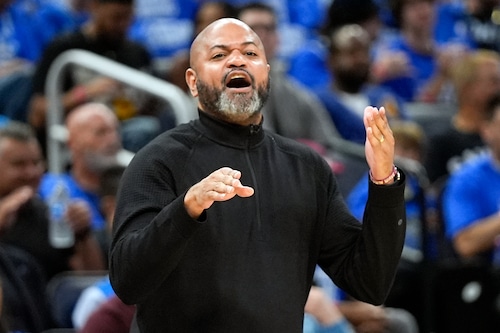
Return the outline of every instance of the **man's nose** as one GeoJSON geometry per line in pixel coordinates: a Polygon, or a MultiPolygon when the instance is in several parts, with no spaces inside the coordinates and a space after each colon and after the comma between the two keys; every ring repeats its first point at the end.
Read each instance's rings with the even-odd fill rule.
{"type": "Polygon", "coordinates": [[[246,61],[247,61],[242,53],[238,51],[234,51],[229,55],[227,63],[229,67],[241,67],[246,65],[246,61]]]}

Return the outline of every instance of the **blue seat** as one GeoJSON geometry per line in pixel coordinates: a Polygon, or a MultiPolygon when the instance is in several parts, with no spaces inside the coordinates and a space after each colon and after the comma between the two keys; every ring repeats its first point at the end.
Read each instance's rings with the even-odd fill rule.
{"type": "Polygon", "coordinates": [[[55,328],[73,328],[72,318],[72,312],[77,301],[82,291],[107,275],[108,271],[70,271],[57,274],[48,281],[46,293],[48,300],[50,311],[55,328]]]}

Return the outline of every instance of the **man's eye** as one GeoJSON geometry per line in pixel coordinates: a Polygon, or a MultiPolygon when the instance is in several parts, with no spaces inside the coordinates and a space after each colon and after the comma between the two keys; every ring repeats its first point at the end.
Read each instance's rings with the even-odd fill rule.
{"type": "Polygon", "coordinates": [[[257,56],[257,54],[255,52],[251,51],[247,51],[246,54],[250,56],[257,56]]]}
{"type": "Polygon", "coordinates": [[[212,58],[214,59],[221,58],[225,55],[221,53],[219,53],[214,55],[213,56],[212,58]]]}

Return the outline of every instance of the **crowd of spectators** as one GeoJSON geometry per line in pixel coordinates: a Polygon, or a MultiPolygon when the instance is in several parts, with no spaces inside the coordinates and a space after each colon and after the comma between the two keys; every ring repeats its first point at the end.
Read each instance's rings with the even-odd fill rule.
{"type": "MultiPolygon", "coordinates": [[[[24,287],[36,301],[18,297],[12,286],[23,289],[12,276],[21,265],[37,271],[45,282],[64,270],[106,270],[114,191],[103,193],[107,172],[121,170],[127,166],[116,154],[125,151],[131,156],[157,135],[177,124],[174,113],[196,114],[196,105],[185,82],[184,72],[189,66],[189,46],[199,31],[220,17],[236,17],[248,24],[262,39],[271,69],[271,92],[263,111],[265,129],[304,142],[323,154],[339,178],[349,173],[349,157],[336,160],[340,141],[361,145],[366,140],[361,114],[366,104],[385,108],[393,125],[401,168],[408,168],[407,214],[410,219],[402,263],[386,305],[416,319],[421,332],[430,331],[437,324],[425,312],[430,276],[422,273],[425,268],[446,259],[487,261],[490,268],[500,252],[500,200],[498,196],[498,117],[500,86],[500,0],[220,0],[0,0],[0,252],[0,281],[3,286],[0,331],[40,332],[53,326],[40,299],[40,288],[24,287]],[[60,82],[64,124],[68,132],[61,174],[51,174],[46,166],[49,104],[45,93],[49,68],[59,55],[71,49],[84,49],[175,85],[185,95],[186,109],[173,111],[171,105],[146,92],[75,64],[69,66],[60,82]],[[66,216],[75,236],[70,248],[56,249],[49,244],[49,198],[55,184],[63,180],[71,194],[66,216]],[[419,115],[419,105],[431,106],[433,114],[419,115]],[[422,118],[441,120],[431,131],[422,118]],[[23,302],[40,309],[34,315],[23,302]]],[[[307,332],[327,332],[327,326],[336,326],[336,332],[363,332],[363,320],[337,305],[350,296],[326,291],[316,286],[305,309],[307,332]],[[329,315],[326,326],[322,327],[325,313],[329,315]],[[328,310],[317,310],[329,303],[328,310]]],[[[368,169],[363,171],[350,189],[343,189],[356,216],[361,219],[366,198],[368,169]]],[[[132,324],[133,308],[124,304],[111,292],[102,297],[103,315],[116,312],[126,315],[118,324],[127,328],[132,324]]],[[[413,332],[413,326],[391,330],[384,323],[372,332],[413,332]]],[[[93,319],[84,331],[93,331],[99,320],[93,319]]],[[[80,315],[75,330],[86,326],[80,315]]],[[[107,277],[100,284],[110,287],[107,277]]],[[[386,307],[380,313],[389,319],[386,307]]],[[[96,317],[101,318],[95,303],[96,317]]]]}

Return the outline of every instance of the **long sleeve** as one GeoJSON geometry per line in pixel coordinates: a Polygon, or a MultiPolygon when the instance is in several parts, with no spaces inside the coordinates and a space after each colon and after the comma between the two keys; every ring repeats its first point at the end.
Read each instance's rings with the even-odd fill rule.
{"type": "Polygon", "coordinates": [[[156,291],[159,286],[176,266],[191,235],[202,223],[191,219],[184,208],[183,199],[184,193],[176,194],[177,185],[172,178],[168,176],[167,167],[144,162],[143,156],[139,153],[129,166],[123,176],[118,198],[114,224],[114,237],[110,252],[110,279],[117,294],[124,302],[132,304],[140,302],[144,298],[156,291]]]}
{"type": "Polygon", "coordinates": [[[406,215],[404,201],[404,190],[405,176],[401,171],[401,178],[397,183],[390,186],[379,186],[369,183],[369,192],[362,225],[358,226],[344,224],[341,231],[335,230],[330,230],[331,224],[327,225],[324,235],[323,246],[319,264],[338,286],[357,299],[374,304],[383,304],[391,287],[400,258],[404,242],[406,226],[406,215]],[[360,234],[358,228],[362,228],[360,234]]]}

